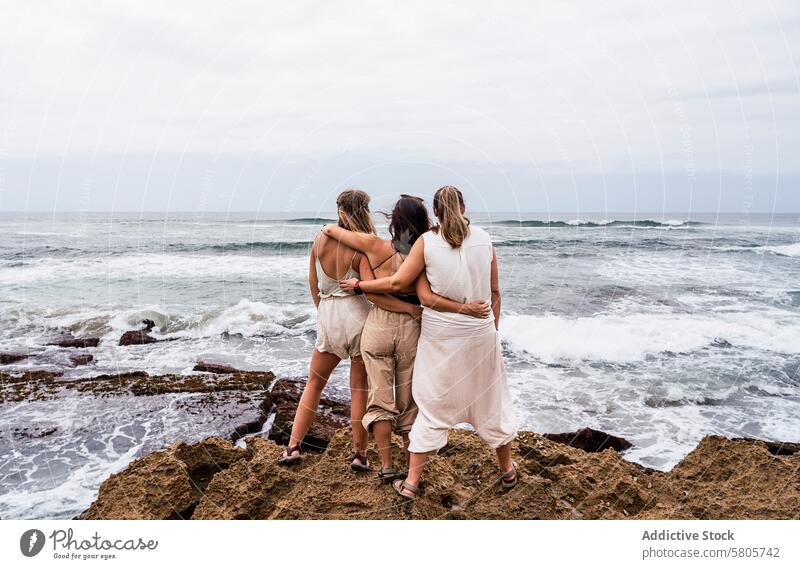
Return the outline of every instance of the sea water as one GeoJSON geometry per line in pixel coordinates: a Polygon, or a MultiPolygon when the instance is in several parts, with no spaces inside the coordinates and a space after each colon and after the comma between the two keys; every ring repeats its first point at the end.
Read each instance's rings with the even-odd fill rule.
{"type": "MultiPolygon", "coordinates": [[[[491,233],[497,250],[503,299],[501,335],[511,389],[522,429],[557,433],[588,426],[622,436],[634,443],[626,458],[657,469],[671,469],[706,433],[800,442],[800,218],[796,215],[581,214],[474,214],[471,220],[491,233]]],[[[305,376],[315,335],[315,312],[307,286],[308,248],[322,224],[332,220],[318,214],[168,214],[0,214],[0,351],[30,352],[31,358],[3,367],[4,371],[53,370],[72,377],[140,370],[152,373],[189,373],[199,358],[222,362],[247,370],[272,370],[278,376],[305,376]],[[49,338],[67,333],[102,338],[90,366],[69,368],[65,350],[44,345],[49,338]],[[119,336],[146,318],[155,321],[154,337],[170,341],[142,346],[117,346],[119,336]]],[[[215,418],[184,413],[186,394],[112,398],[66,392],[55,400],[0,403],[0,518],[73,516],[89,505],[103,479],[142,454],[182,439],[194,440],[217,433],[215,418]],[[45,436],[15,436],[11,429],[21,426],[45,436]]],[[[327,388],[334,392],[346,390],[347,365],[341,365],[327,388]]]]}

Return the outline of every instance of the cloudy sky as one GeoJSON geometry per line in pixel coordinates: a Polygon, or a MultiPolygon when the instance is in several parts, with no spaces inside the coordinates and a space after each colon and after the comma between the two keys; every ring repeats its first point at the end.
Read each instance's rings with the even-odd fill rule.
{"type": "Polygon", "coordinates": [[[474,208],[497,211],[800,212],[800,6],[795,2],[613,2],[508,2],[491,4],[474,2],[288,2],[37,2],[25,2],[0,2],[0,211],[44,211],[317,211],[331,208],[334,195],[346,186],[364,187],[382,204],[402,192],[426,195],[447,182],[462,187],[474,208]]]}

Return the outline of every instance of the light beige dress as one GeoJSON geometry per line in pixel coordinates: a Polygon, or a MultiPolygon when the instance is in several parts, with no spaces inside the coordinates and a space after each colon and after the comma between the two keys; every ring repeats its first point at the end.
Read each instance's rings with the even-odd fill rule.
{"type": "MultiPolygon", "coordinates": [[[[423,310],[421,331],[413,373],[412,393],[419,412],[410,432],[410,451],[419,453],[438,450],[446,444],[448,429],[460,423],[470,423],[487,446],[497,448],[513,440],[517,433],[517,423],[507,384],[506,370],[502,357],[499,336],[492,317],[480,319],[461,314],[436,311],[427,307],[423,310]]],[[[434,293],[466,304],[479,299],[491,301],[491,267],[493,252],[490,236],[481,228],[471,227],[469,235],[460,248],[453,249],[439,234],[431,232],[424,233],[426,275],[434,293]]]]}

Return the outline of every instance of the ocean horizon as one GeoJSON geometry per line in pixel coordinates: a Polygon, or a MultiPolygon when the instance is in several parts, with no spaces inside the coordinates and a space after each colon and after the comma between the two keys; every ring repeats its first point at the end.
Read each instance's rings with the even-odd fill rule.
{"type": "MultiPolygon", "coordinates": [[[[587,426],[625,437],[634,444],[624,458],[658,470],[669,470],[707,434],[800,441],[800,214],[589,212],[467,212],[473,223],[489,231],[497,248],[503,303],[500,331],[509,382],[522,429],[540,432],[566,432],[587,426]]],[[[0,212],[0,352],[23,352],[29,357],[2,367],[3,372],[51,371],[70,378],[139,371],[155,374],[189,374],[198,360],[220,362],[243,370],[272,371],[279,377],[304,377],[314,340],[315,312],[306,285],[308,247],[322,224],[335,221],[333,212],[0,212]],[[100,338],[100,345],[82,350],[95,358],[89,365],[72,366],[69,350],[47,345],[49,339],[66,335],[100,338]],[[157,344],[119,347],[119,337],[150,319],[157,344]]],[[[93,500],[100,482],[138,457],[182,439],[192,441],[215,434],[216,417],[186,411],[187,394],[171,394],[150,399],[65,392],[54,399],[0,403],[0,518],[63,518],[77,515],[93,500]],[[16,425],[27,425],[46,435],[26,438],[13,434],[16,425]]],[[[326,388],[332,393],[346,393],[347,363],[341,364],[326,388]]],[[[380,234],[387,235],[384,217],[373,211],[380,234]]]]}

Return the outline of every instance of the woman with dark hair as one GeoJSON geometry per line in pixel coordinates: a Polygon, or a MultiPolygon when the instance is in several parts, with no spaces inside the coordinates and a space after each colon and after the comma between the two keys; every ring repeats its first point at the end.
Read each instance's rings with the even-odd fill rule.
{"type": "MultiPolygon", "coordinates": [[[[417,415],[417,409],[412,396],[412,376],[420,331],[420,316],[422,311],[415,287],[412,283],[389,294],[367,294],[373,303],[362,332],[361,351],[367,371],[369,390],[363,426],[373,433],[381,460],[379,478],[385,482],[390,482],[404,475],[393,464],[391,449],[391,436],[393,431],[403,437],[405,451],[408,446],[408,434],[417,415]]],[[[335,225],[328,225],[323,228],[323,234],[363,253],[369,262],[375,277],[388,277],[396,272],[419,237],[430,229],[429,217],[423,200],[414,196],[402,195],[388,216],[390,241],[371,234],[354,232],[335,225]]],[[[484,318],[490,311],[487,303],[476,302],[468,305],[438,297],[437,310],[458,312],[484,318]]],[[[365,281],[371,277],[363,274],[365,281]]]]}
{"type": "Polygon", "coordinates": [[[339,282],[344,290],[360,289],[368,293],[402,291],[417,283],[417,291],[424,306],[420,338],[414,368],[413,395],[419,410],[409,437],[410,464],[407,479],[393,481],[396,491],[406,498],[415,499],[419,493],[419,480],[428,457],[446,444],[449,429],[460,423],[470,423],[484,442],[496,450],[501,472],[500,480],[505,488],[514,488],[518,479],[517,468],[511,457],[511,444],[516,435],[516,422],[509,392],[498,333],[501,304],[497,263],[490,236],[480,228],[472,227],[464,214],[464,201],[460,191],[450,185],[437,190],[434,199],[434,213],[439,219],[439,225],[416,241],[402,266],[392,276],[369,281],[350,279],[339,282]],[[467,318],[461,315],[428,310],[430,291],[445,298],[466,302],[490,300],[494,318],[467,318]]]}
{"type": "MultiPolygon", "coordinates": [[[[320,233],[313,242],[309,262],[309,286],[313,302],[317,308],[317,336],[311,359],[309,376],[297,408],[287,449],[278,460],[279,464],[289,466],[301,460],[302,443],[316,415],[322,391],[333,371],[343,359],[350,359],[351,420],[354,448],[351,467],[355,470],[371,470],[366,454],[368,435],[362,424],[366,406],[367,378],[360,347],[362,331],[370,306],[364,297],[341,289],[338,284],[339,276],[358,278],[365,270],[372,275],[365,255],[320,233]]],[[[375,231],[369,208],[370,197],[365,192],[350,188],[337,197],[338,225],[343,229],[363,235],[374,235],[375,231]]]]}

